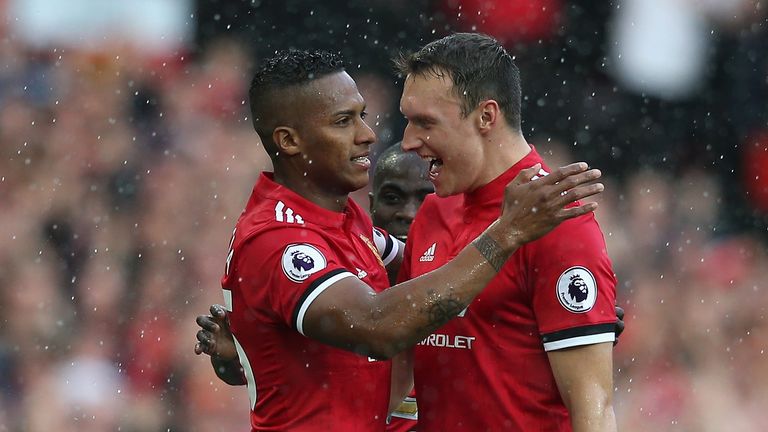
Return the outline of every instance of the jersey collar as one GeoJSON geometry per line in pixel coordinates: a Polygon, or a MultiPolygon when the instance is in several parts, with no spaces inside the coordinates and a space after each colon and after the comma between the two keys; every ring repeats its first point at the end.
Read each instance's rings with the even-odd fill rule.
{"type": "Polygon", "coordinates": [[[335,228],[339,228],[343,226],[349,209],[349,200],[344,212],[336,212],[320,207],[292,190],[274,181],[274,173],[270,172],[262,172],[254,188],[251,199],[250,205],[258,205],[257,197],[278,201],[282,201],[284,204],[303,216],[307,222],[317,225],[335,228]]]}
{"type": "MultiPolygon", "coordinates": [[[[511,167],[490,182],[480,187],[475,190],[464,194],[464,208],[474,208],[491,205],[496,206],[500,205],[503,201],[505,186],[515,178],[519,172],[536,164],[542,162],[542,158],[537,152],[534,146],[529,144],[531,148],[529,153],[511,167]]],[[[542,168],[546,169],[542,164],[542,168]]]]}

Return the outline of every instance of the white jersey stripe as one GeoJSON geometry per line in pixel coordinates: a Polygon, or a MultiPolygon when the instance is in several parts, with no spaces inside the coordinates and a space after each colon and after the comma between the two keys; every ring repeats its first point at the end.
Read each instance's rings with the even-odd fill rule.
{"type": "Polygon", "coordinates": [[[550,342],[543,343],[545,351],[552,351],[566,348],[608,342],[613,342],[615,339],[615,332],[608,332],[610,333],[605,333],[583,336],[574,337],[550,342]]]}
{"type": "Polygon", "coordinates": [[[296,329],[304,336],[303,321],[304,317],[307,310],[312,303],[319,295],[336,282],[347,277],[355,277],[355,275],[349,272],[345,271],[329,278],[316,287],[314,291],[309,294],[300,306],[296,321],[296,329]]]}
{"type": "Polygon", "coordinates": [[[247,383],[247,387],[249,396],[251,410],[254,409],[257,398],[257,392],[255,378],[253,371],[246,354],[236,337],[233,336],[234,343],[238,354],[239,360],[244,372],[247,383]]]}

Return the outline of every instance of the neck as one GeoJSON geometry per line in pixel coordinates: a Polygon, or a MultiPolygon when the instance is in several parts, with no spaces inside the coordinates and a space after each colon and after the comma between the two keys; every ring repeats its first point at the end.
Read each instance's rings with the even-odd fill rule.
{"type": "Polygon", "coordinates": [[[275,164],[274,175],[274,181],[279,184],[289,189],[313,203],[325,209],[336,212],[343,212],[347,205],[348,199],[348,194],[344,192],[334,192],[324,189],[307,177],[291,175],[278,168],[277,164],[275,164]]]}
{"type": "Polygon", "coordinates": [[[528,144],[520,131],[509,130],[486,139],[484,168],[482,177],[479,180],[477,187],[481,187],[491,182],[525,157],[531,150],[530,144],[528,144]]]}

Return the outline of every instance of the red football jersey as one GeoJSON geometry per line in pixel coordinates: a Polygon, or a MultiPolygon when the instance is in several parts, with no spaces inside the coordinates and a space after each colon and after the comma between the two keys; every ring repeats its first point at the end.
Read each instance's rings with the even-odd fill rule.
{"type": "MultiPolygon", "coordinates": [[[[467,430],[472,431],[571,431],[568,413],[558,391],[545,351],[576,346],[613,341],[616,317],[614,307],[616,282],[600,228],[591,213],[563,223],[547,235],[520,248],[479,296],[459,315],[415,347],[415,385],[419,409],[419,431],[467,430]]],[[[505,186],[522,170],[543,161],[534,148],[526,157],[490,183],[470,193],[444,198],[431,195],[424,201],[409,232],[400,279],[404,280],[422,275],[448,262],[492,223],[500,214],[505,186]]],[[[542,164],[542,176],[549,170],[542,164]]]]}
{"type": "MultiPolygon", "coordinates": [[[[378,291],[388,288],[387,274],[374,240],[374,232],[369,216],[351,199],[344,212],[340,213],[321,208],[272,180],[271,174],[262,174],[234,231],[222,286],[238,353],[246,375],[251,406],[251,426],[253,431],[313,431],[322,430],[345,431],[385,431],[390,381],[390,361],[376,361],[311,340],[303,335],[304,314],[316,297],[337,280],[356,276],[378,291]]],[[[384,248],[388,259],[397,253],[397,245],[389,235],[377,233],[384,248]]]]}

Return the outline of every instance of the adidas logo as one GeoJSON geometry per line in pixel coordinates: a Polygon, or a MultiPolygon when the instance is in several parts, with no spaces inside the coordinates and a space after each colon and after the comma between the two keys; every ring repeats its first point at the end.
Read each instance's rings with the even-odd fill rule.
{"type": "Polygon", "coordinates": [[[275,217],[278,222],[294,223],[299,224],[304,224],[303,218],[298,214],[294,213],[293,209],[286,207],[282,201],[278,201],[275,207],[275,217]]]}
{"type": "Polygon", "coordinates": [[[419,259],[420,262],[431,262],[434,260],[435,256],[436,243],[433,243],[424,253],[419,259]]]}

